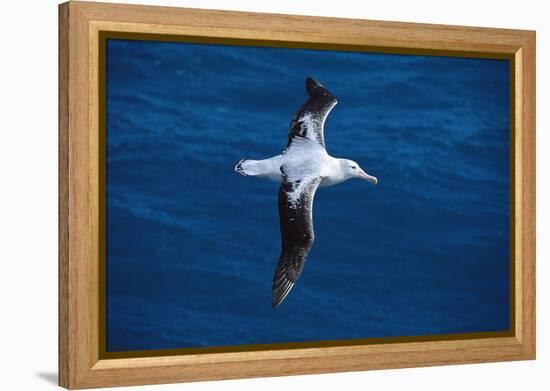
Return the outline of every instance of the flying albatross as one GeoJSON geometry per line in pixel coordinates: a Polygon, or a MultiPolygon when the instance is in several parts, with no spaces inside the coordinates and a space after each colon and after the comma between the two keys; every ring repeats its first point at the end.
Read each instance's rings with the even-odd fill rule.
{"type": "Polygon", "coordinates": [[[279,260],[274,275],[272,289],[272,308],[277,308],[287,296],[302,272],[306,259],[314,240],[314,233],[312,219],[312,208],[314,195],[318,187],[331,186],[345,181],[351,178],[361,178],[377,185],[377,178],[366,173],[352,160],[336,158],[329,155],[325,149],[324,124],[328,115],[337,102],[336,98],[319,82],[309,77],[304,81],[309,98],[292,117],[286,147],[282,154],[263,160],[242,159],[235,167],[235,171],[246,176],[254,176],[280,182],[278,202],[282,248],[279,260]]]}

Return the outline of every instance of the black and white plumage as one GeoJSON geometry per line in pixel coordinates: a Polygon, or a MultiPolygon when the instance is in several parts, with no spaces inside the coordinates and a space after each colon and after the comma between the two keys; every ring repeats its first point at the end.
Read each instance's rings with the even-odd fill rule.
{"type": "Polygon", "coordinates": [[[325,148],[324,135],[324,123],[328,115],[337,102],[336,98],[325,88],[318,82],[311,78],[306,78],[306,88],[309,98],[298,110],[294,115],[291,121],[287,146],[288,149],[295,137],[302,137],[316,142],[325,148]]]}
{"type": "Polygon", "coordinates": [[[283,176],[278,198],[282,247],[280,258],[275,271],[272,289],[273,307],[277,306],[288,294],[293,285],[300,275],[303,269],[305,261],[314,241],[314,233],[312,219],[312,208],[314,195],[321,181],[321,177],[311,176],[292,181],[287,178],[284,165],[281,169],[283,176]]]}
{"type": "Polygon", "coordinates": [[[325,149],[324,124],[328,115],[337,102],[336,98],[320,82],[308,77],[306,81],[306,88],[309,98],[292,117],[286,148],[282,154],[263,160],[242,159],[234,169],[244,176],[255,176],[281,182],[278,201],[282,247],[280,257],[274,275],[272,289],[272,307],[276,309],[287,296],[302,272],[306,260],[314,240],[314,234],[312,213],[314,196],[318,187],[334,185],[355,177],[364,179],[376,184],[378,179],[367,174],[352,160],[335,158],[329,155],[325,149]]]}

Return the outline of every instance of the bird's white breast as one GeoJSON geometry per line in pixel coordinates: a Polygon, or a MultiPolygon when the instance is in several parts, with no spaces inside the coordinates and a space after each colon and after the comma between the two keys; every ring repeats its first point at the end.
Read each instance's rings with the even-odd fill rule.
{"type": "Polygon", "coordinates": [[[330,156],[322,146],[305,141],[301,143],[294,143],[292,147],[283,155],[283,163],[288,172],[292,172],[292,176],[298,178],[309,176],[321,177],[322,179],[320,186],[324,187],[334,185],[346,180],[340,171],[340,165],[337,159],[330,156]]]}

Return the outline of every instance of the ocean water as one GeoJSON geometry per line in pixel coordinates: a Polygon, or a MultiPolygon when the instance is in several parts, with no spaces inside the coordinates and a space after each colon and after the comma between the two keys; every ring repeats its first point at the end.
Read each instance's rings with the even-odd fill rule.
{"type": "Polygon", "coordinates": [[[119,40],[107,40],[107,201],[107,351],[120,351],[442,334],[508,330],[509,326],[510,166],[509,121],[509,63],[505,60],[476,59],[119,40]],[[291,115],[306,99],[303,80],[310,75],[320,81],[340,100],[325,123],[326,149],[334,156],[351,158],[380,180],[378,186],[357,180],[318,190],[314,204],[315,242],[302,275],[285,302],[275,312],[271,308],[271,284],[280,249],[277,202],[278,184],[236,174],[232,168],[242,158],[264,158],[280,153],[285,145],[291,115]]]}

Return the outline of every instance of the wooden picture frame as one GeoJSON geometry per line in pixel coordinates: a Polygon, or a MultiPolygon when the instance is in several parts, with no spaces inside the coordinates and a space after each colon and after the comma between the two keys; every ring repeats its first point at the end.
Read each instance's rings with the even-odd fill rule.
{"type": "Polygon", "coordinates": [[[319,373],[531,359],[535,359],[535,32],[531,31],[282,15],[96,3],[73,1],[59,5],[59,384],[69,389],[319,373]],[[469,337],[398,339],[326,345],[299,345],[237,351],[225,350],[139,357],[105,357],[101,348],[104,317],[101,313],[102,292],[100,286],[105,271],[100,261],[104,245],[100,239],[104,189],[101,180],[105,147],[101,142],[100,131],[104,113],[100,108],[100,75],[101,37],[104,32],[131,34],[155,34],[169,41],[191,36],[202,41],[228,39],[238,43],[269,42],[275,46],[339,48],[390,53],[405,53],[502,58],[510,59],[512,78],[511,146],[513,159],[511,216],[512,300],[512,328],[509,333],[469,337]]]}

